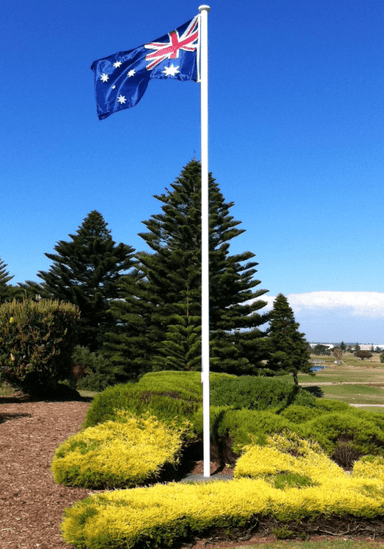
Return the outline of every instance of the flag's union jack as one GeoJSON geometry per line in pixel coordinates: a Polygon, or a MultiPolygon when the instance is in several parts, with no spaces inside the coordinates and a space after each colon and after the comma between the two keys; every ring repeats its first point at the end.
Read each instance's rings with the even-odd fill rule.
{"type": "Polygon", "coordinates": [[[150,71],[166,59],[175,59],[179,57],[180,50],[189,51],[195,51],[198,46],[198,38],[199,34],[198,27],[198,16],[192,20],[187,28],[180,37],[177,29],[168,34],[169,39],[166,43],[160,42],[152,42],[145,45],[144,48],[155,50],[154,52],[146,55],[146,59],[149,63],[146,68],[150,71]]]}
{"type": "Polygon", "coordinates": [[[135,106],[141,99],[151,79],[170,79],[182,81],[194,80],[198,82],[199,15],[176,29],[151,42],[127,51],[120,51],[114,54],[95,61],[91,67],[94,73],[95,87],[98,118],[103,119],[118,111],[135,106]],[[176,66],[170,61],[177,58],[176,66]]]}

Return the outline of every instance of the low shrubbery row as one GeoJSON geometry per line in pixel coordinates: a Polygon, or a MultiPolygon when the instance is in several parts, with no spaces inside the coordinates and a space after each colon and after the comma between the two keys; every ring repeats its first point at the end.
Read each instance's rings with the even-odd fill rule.
{"type": "Polygon", "coordinates": [[[235,472],[236,480],[201,484],[172,484],[122,491],[117,491],[94,495],[66,510],[62,530],[65,541],[80,547],[94,548],[121,547],[137,548],[146,546],[163,547],[213,528],[222,528],[229,531],[233,528],[250,525],[267,516],[274,518],[282,523],[296,522],[305,531],[307,524],[325,517],[355,517],[365,520],[380,515],[384,512],[383,461],[357,463],[352,475],[348,475],[321,452],[319,448],[288,434],[288,438],[276,437],[269,439],[266,447],[250,446],[240,460],[235,472]],[[367,465],[373,464],[381,470],[381,480],[366,477],[367,465]],[[290,455],[295,450],[298,456],[290,455]]]}
{"type": "MultiPolygon", "coordinates": [[[[212,393],[210,415],[212,440],[222,447],[229,446],[236,456],[241,454],[243,447],[252,443],[266,444],[266,436],[288,430],[303,438],[316,441],[328,455],[345,468],[349,468],[355,460],[366,454],[382,455],[384,445],[384,418],[381,414],[359,410],[341,402],[316,399],[309,393],[301,388],[291,397],[295,387],[291,380],[275,378],[260,378],[228,376],[224,374],[211,374],[212,393]],[[234,385],[232,406],[217,406],[216,396],[226,394],[230,399],[231,393],[226,387],[234,385]],[[245,391],[244,406],[240,408],[240,386],[245,391]],[[260,393],[258,382],[263,388],[263,398],[259,400],[260,393]],[[277,398],[281,398],[282,404],[276,406],[277,398]],[[306,402],[305,407],[295,402],[306,402]]],[[[203,416],[201,404],[201,389],[200,374],[196,372],[159,372],[145,375],[137,384],[117,385],[96,396],[87,414],[84,427],[90,427],[114,418],[117,410],[127,410],[138,415],[149,412],[163,421],[172,423],[175,417],[188,419],[193,423],[196,434],[201,437],[203,432],[203,416]]]]}
{"type": "MultiPolygon", "coordinates": [[[[198,485],[170,484],[94,495],[66,510],[62,530],[67,543],[89,548],[164,546],[214,528],[247,528],[262,520],[274,520],[308,530],[316,521],[334,517],[338,520],[369,520],[384,513],[384,419],[380,414],[361,411],[339,402],[316,399],[304,390],[294,391],[293,383],[284,379],[247,379],[212,373],[211,378],[212,394],[216,393],[210,416],[213,442],[230,446],[236,458],[235,480],[198,485]],[[231,399],[231,406],[216,405],[225,394],[231,399]],[[246,394],[241,407],[241,386],[246,394]],[[352,469],[351,474],[346,474],[341,466],[352,469]],[[263,384],[262,398],[257,381],[263,384]],[[227,390],[232,383],[234,391],[227,390]]],[[[145,375],[137,384],[116,386],[97,396],[89,409],[83,430],[66,441],[56,452],[53,467],[56,480],[71,485],[114,487],[135,486],[157,478],[165,464],[176,465],[183,448],[195,437],[202,436],[201,382],[199,373],[159,372],[145,375]]]]}

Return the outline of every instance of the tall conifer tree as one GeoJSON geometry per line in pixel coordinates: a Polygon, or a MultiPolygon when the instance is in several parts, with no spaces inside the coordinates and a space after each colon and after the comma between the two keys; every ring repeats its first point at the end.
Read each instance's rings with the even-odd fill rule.
{"type": "Polygon", "coordinates": [[[54,246],[55,254],[45,254],[53,263],[48,272],[39,271],[38,276],[44,281],[43,287],[52,297],[78,305],[81,313],[78,344],[88,347],[92,352],[98,350],[102,347],[105,332],[112,330],[114,322],[113,317],[109,311],[111,300],[119,298],[118,283],[122,275],[126,275],[133,265],[134,248],[122,243],[116,244],[113,240],[111,234],[103,217],[99,212],[94,210],[88,214],[75,235],[69,234],[70,241],[60,241],[54,246]]]}
{"type": "Polygon", "coordinates": [[[11,300],[15,297],[17,292],[17,288],[13,287],[9,282],[14,278],[7,270],[7,265],[0,257],[0,304],[11,300]]]}
{"type": "MultiPolygon", "coordinates": [[[[148,231],[140,234],[152,252],[142,252],[137,254],[141,276],[133,286],[130,280],[122,282],[126,302],[114,302],[114,311],[120,325],[125,325],[126,340],[119,350],[120,359],[130,360],[133,342],[140,346],[141,355],[136,364],[141,363],[145,369],[192,369],[197,370],[201,368],[201,164],[192,159],[166,193],[154,197],[162,203],[162,213],[154,215],[144,223],[148,231]]],[[[261,327],[267,320],[267,315],[261,315],[258,311],[267,304],[259,298],[268,290],[255,290],[260,282],[254,278],[256,263],[252,261],[254,254],[249,252],[230,256],[229,249],[230,241],[244,232],[229,212],[234,203],[226,203],[217,183],[210,174],[209,181],[209,205],[210,309],[210,357],[212,370],[240,374],[257,374],[263,366],[264,350],[261,327]]],[[[115,336],[113,346],[115,352],[123,338],[115,336]]]]}
{"type": "Polygon", "coordinates": [[[298,384],[297,374],[300,372],[305,373],[311,373],[312,366],[309,362],[310,355],[304,333],[299,332],[300,325],[295,321],[294,313],[289,304],[287,298],[280,293],[276,298],[272,309],[270,326],[267,341],[269,354],[267,366],[271,374],[292,374],[296,385],[298,384]]]}

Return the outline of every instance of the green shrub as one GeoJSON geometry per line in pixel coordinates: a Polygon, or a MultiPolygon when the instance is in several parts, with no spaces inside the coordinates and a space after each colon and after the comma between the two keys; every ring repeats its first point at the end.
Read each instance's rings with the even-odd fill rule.
{"type": "MultiPolygon", "coordinates": [[[[282,433],[286,430],[295,431],[296,426],[285,418],[270,411],[252,411],[244,409],[240,410],[236,410],[226,407],[220,407],[212,406],[210,409],[210,414],[211,436],[214,441],[219,441],[224,438],[228,438],[229,443],[236,454],[241,454],[244,447],[252,443],[256,443],[262,445],[266,444],[268,434],[282,433]]],[[[197,434],[201,436],[203,432],[203,412],[201,407],[191,419],[197,434]]]]}
{"type": "Polygon", "coordinates": [[[279,473],[274,479],[274,484],[275,488],[283,490],[288,487],[305,488],[313,485],[313,482],[311,478],[307,476],[294,473],[279,473]]]}
{"type": "Polygon", "coordinates": [[[349,404],[339,401],[328,399],[317,399],[316,404],[317,407],[328,412],[347,412],[351,411],[351,407],[349,404]]]}
{"type": "Polygon", "coordinates": [[[1,379],[8,382],[14,387],[32,394],[48,393],[57,390],[58,381],[64,380],[71,375],[71,358],[76,339],[76,324],[80,315],[78,308],[71,304],[43,299],[37,302],[27,299],[22,302],[14,301],[0,305],[0,363],[1,379]]]}
{"type": "Polygon", "coordinates": [[[305,438],[316,440],[330,457],[343,467],[350,468],[354,461],[367,454],[376,455],[384,455],[384,440],[383,419],[374,414],[367,412],[362,414],[354,412],[353,409],[347,413],[328,413],[324,414],[296,427],[296,432],[305,438]]]}
{"type": "MultiPolygon", "coordinates": [[[[140,379],[137,385],[143,389],[160,391],[166,393],[171,393],[175,391],[181,396],[187,400],[201,401],[202,397],[202,391],[201,372],[161,371],[159,372],[152,372],[145,375],[140,379]]],[[[236,379],[236,376],[220,373],[210,372],[210,384],[212,385],[222,379],[236,379]]]]}
{"type": "Polygon", "coordinates": [[[116,382],[112,369],[107,360],[99,354],[92,352],[86,347],[80,346],[76,346],[74,350],[72,358],[73,364],[73,372],[77,380],[76,387],[81,390],[101,392],[109,386],[113,386],[116,382]]]}
{"type": "Polygon", "coordinates": [[[301,423],[306,422],[312,420],[315,416],[319,416],[326,412],[319,408],[309,408],[304,406],[292,405],[283,410],[280,415],[285,418],[294,423],[301,423]]]}
{"type": "Polygon", "coordinates": [[[297,387],[290,378],[276,378],[245,376],[228,378],[228,377],[214,380],[211,386],[211,404],[217,406],[230,406],[236,409],[261,410],[276,407],[284,408],[292,404],[315,407],[316,403],[315,397],[300,387],[297,387]]]}
{"type": "Polygon", "coordinates": [[[116,416],[116,412],[120,410],[128,411],[140,416],[148,412],[161,420],[171,423],[177,417],[180,421],[190,418],[198,407],[198,402],[183,400],[177,391],[173,391],[171,395],[169,393],[141,388],[136,384],[125,384],[107,388],[103,393],[95,396],[87,413],[84,424],[85,427],[95,426],[108,420],[114,420],[116,416]]]}
{"type": "MultiPolygon", "coordinates": [[[[115,410],[124,409],[140,415],[148,411],[160,419],[170,422],[176,416],[180,418],[190,418],[202,402],[202,393],[201,374],[197,372],[162,371],[150,373],[142,377],[138,383],[121,384],[108,388],[101,394],[95,397],[87,413],[85,423],[86,427],[92,426],[115,417],[115,410]]],[[[225,374],[217,374],[210,372],[210,381],[229,376],[225,374]]]]}

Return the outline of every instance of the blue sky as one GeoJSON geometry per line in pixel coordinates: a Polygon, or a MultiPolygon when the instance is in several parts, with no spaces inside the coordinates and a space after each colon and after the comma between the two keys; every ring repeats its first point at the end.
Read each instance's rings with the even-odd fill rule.
{"type": "MultiPolygon", "coordinates": [[[[269,302],[280,292],[287,296],[308,340],[384,343],[383,243],[384,125],[384,3],[380,0],[243,0],[237,3],[212,0],[209,18],[209,41],[210,167],[227,201],[234,201],[233,215],[247,232],[233,242],[232,253],[250,250],[256,254],[260,287],[268,289],[269,302]]],[[[91,62],[121,50],[129,50],[164,35],[198,14],[199,2],[142,0],[138,2],[96,0],[92,4],[75,0],[58,2],[15,0],[1,3],[2,30],[0,43],[3,71],[0,92],[0,175],[1,179],[0,254],[15,282],[37,279],[38,270],[49,270],[50,263],[43,253],[51,253],[58,240],[68,240],[91,210],[101,211],[115,240],[143,250],[143,241],[136,235],[143,230],[142,222],[160,210],[153,195],[162,193],[178,176],[183,166],[195,155],[200,158],[200,86],[194,82],[152,81],[139,105],[101,121],[97,120],[91,62]]]]}

